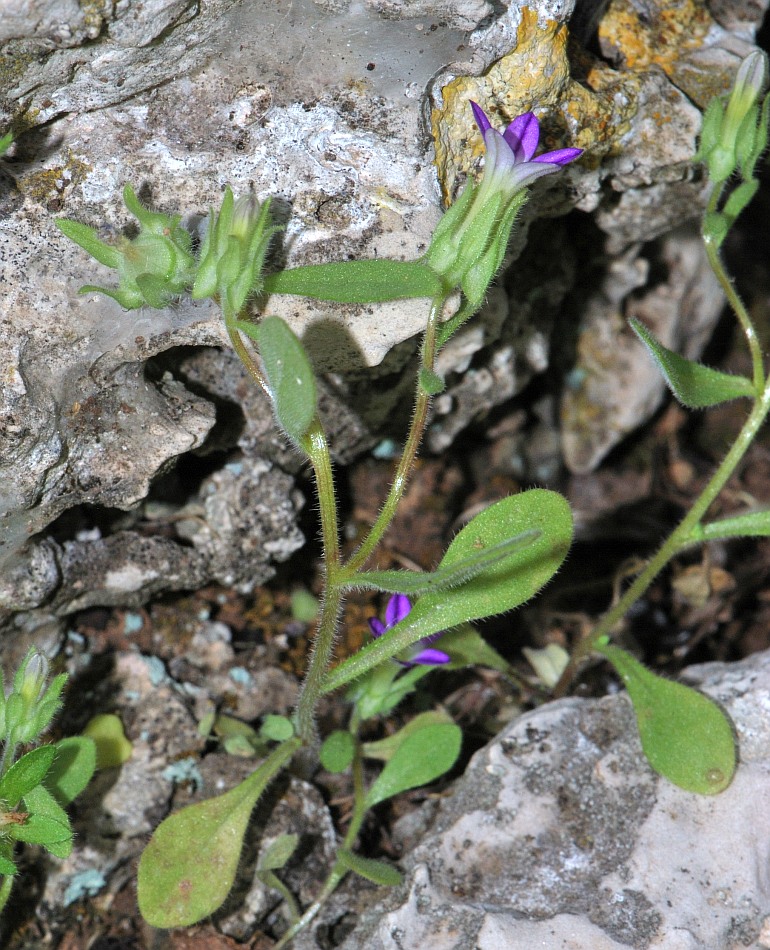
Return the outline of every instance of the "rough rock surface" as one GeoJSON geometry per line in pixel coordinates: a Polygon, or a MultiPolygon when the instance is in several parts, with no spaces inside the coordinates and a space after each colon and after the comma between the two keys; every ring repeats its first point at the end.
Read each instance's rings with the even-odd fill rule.
{"type": "Polygon", "coordinates": [[[476,756],[451,794],[441,800],[430,832],[405,859],[409,872],[404,886],[372,907],[344,945],[344,950],[416,950],[422,946],[437,950],[620,950],[624,948],[672,950],[731,950],[737,947],[770,947],[770,824],[765,820],[770,793],[770,652],[733,665],[711,664],[687,669],[684,679],[718,700],[735,721],[741,762],[732,785],[721,796],[704,797],[682,792],[653,774],[642,756],[631,705],[624,693],[596,700],[563,699],[521,717],[476,756]]]}
{"type": "MultiPolygon", "coordinates": [[[[644,269],[662,263],[666,271],[647,297],[647,315],[668,340],[688,336],[691,308],[674,306],[682,280],[695,287],[704,269],[691,241],[682,252],[655,242],[699,211],[704,187],[690,165],[703,106],[713,92],[725,88],[763,11],[718,7],[727,32],[701,2],[645,4],[644,17],[626,0],[611,3],[598,28],[603,60],[567,39],[574,2],[490,4],[476,0],[426,0],[420,3],[294,0],[286,11],[272,1],[158,0],[141,4],[11,3],[3,17],[0,122],[13,125],[18,140],[0,170],[0,261],[4,296],[0,340],[0,560],[3,564],[0,624],[18,610],[42,609],[60,615],[87,603],[137,602],[164,587],[146,563],[160,555],[169,587],[194,587],[213,579],[245,585],[261,581],[302,542],[293,522],[301,502],[286,481],[297,465],[276,443],[265,404],[250,413],[247,380],[234,369],[214,306],[183,303],[163,311],[123,313],[112,300],[76,293],[78,286],[111,278],[54,228],[53,218],[64,213],[114,235],[129,223],[118,195],[127,179],[160,211],[185,211],[193,228],[227,184],[273,196],[287,230],[283,253],[292,264],[375,254],[410,258],[421,254],[440,213],[440,197],[453,195],[482,152],[466,103],[472,95],[501,123],[534,106],[543,117],[546,144],[577,143],[588,151],[553,187],[536,189],[509,257],[520,261],[480,317],[441,357],[448,386],[437,406],[428,445],[440,449],[481,414],[509,398],[549,364],[565,307],[579,327],[577,362],[564,410],[565,457],[574,470],[587,470],[653,410],[664,392],[641,347],[609,347],[644,269]],[[601,292],[580,306],[580,273],[596,259],[604,260],[601,292]],[[203,386],[192,364],[196,353],[221,361],[203,386]],[[108,550],[124,552],[116,584],[104,559],[108,550]],[[575,207],[591,216],[564,224],[553,219],[575,207]],[[225,512],[230,527],[220,535],[213,521],[225,512]],[[632,411],[617,391],[638,392],[632,411]],[[243,463],[241,476],[222,466],[243,463]],[[605,381],[618,379],[613,400],[605,381]]],[[[404,407],[410,361],[426,313],[424,300],[354,309],[284,297],[269,303],[303,335],[319,370],[331,372],[325,396],[334,445],[343,459],[374,443],[383,423],[404,407]]],[[[705,339],[719,305],[716,293],[700,308],[697,341],[705,339]]]]}

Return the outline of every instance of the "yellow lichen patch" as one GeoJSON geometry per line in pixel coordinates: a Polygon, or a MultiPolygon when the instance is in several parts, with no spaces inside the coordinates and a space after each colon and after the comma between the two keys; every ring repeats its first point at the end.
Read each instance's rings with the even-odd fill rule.
{"type": "Polygon", "coordinates": [[[657,4],[650,20],[644,19],[628,0],[612,0],[599,26],[600,41],[616,50],[622,58],[627,69],[643,69],[656,64],[670,76],[677,65],[684,51],[701,47],[706,36],[714,23],[702,0],[675,0],[667,4],[661,3],[657,4]]]}
{"type": "Polygon", "coordinates": [[[732,78],[729,67],[718,67],[713,59],[698,60],[697,53],[709,45],[708,38],[715,24],[703,0],[659,0],[649,20],[642,17],[628,0],[612,0],[599,28],[600,39],[604,50],[612,51],[625,70],[645,71],[655,66],[663,70],[673,84],[698,106],[704,108],[713,97],[724,94],[730,87],[732,78]]]}
{"type": "Polygon", "coordinates": [[[442,88],[443,105],[433,110],[431,118],[439,180],[447,203],[454,195],[459,175],[467,174],[483,151],[483,143],[472,116],[468,101],[475,100],[487,111],[494,125],[503,126],[520,114],[533,110],[546,121],[543,133],[543,144],[548,149],[571,145],[589,150],[586,160],[595,161],[615,148],[621,136],[627,132],[636,107],[638,78],[620,76],[605,66],[592,63],[583,84],[572,78],[567,48],[568,34],[566,26],[551,20],[542,25],[534,11],[524,7],[514,49],[499,60],[482,77],[459,77],[442,88]]]}
{"type": "Polygon", "coordinates": [[[65,163],[52,168],[32,173],[18,179],[17,184],[20,190],[35,201],[42,204],[61,198],[65,191],[85,180],[92,167],[67,149],[65,163]]]}

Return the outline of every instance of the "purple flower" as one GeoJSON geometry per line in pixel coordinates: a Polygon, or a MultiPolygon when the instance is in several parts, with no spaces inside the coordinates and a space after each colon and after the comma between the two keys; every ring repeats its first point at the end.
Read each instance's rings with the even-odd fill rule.
{"type": "Polygon", "coordinates": [[[551,151],[533,158],[538,146],[540,135],[538,118],[531,112],[524,113],[513,120],[502,133],[493,128],[487,116],[477,103],[470,102],[475,120],[483,136],[486,148],[485,170],[480,192],[483,198],[492,189],[512,195],[538,178],[555,172],[581,155],[583,150],[578,148],[565,148],[551,151]]]}
{"type": "MultiPolygon", "coordinates": [[[[389,599],[385,613],[385,625],[376,617],[370,618],[368,622],[373,636],[377,638],[404,619],[410,613],[411,605],[409,598],[403,594],[395,594],[389,599]]],[[[412,649],[417,650],[408,661],[396,660],[404,666],[409,667],[417,665],[440,665],[450,662],[450,657],[444,652],[431,648],[429,645],[436,641],[442,634],[438,633],[426,637],[419,641],[412,649]],[[423,649],[419,649],[422,644],[428,645],[423,649]]]]}
{"type": "Polygon", "coordinates": [[[447,288],[461,288],[471,312],[482,304],[487,288],[502,264],[511,231],[520,210],[528,198],[527,187],[538,178],[555,172],[582,154],[580,148],[567,148],[551,151],[534,158],[540,136],[538,119],[531,111],[519,116],[502,132],[493,128],[485,113],[475,102],[471,102],[473,114],[484,139],[486,152],[483,176],[479,184],[469,181],[461,195],[449,208],[435,230],[425,261],[441,278],[447,288]]]}

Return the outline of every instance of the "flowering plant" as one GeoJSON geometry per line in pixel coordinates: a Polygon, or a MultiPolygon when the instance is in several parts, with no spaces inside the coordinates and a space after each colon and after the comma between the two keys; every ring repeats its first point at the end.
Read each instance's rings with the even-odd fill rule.
{"type": "MultiPolygon", "coordinates": [[[[113,247],[100,241],[93,230],[75,222],[58,222],[62,231],[119,274],[120,288],[105,292],[126,306],[163,306],[172,295],[190,291],[197,300],[209,296],[220,304],[229,336],[247,371],[269,397],[278,425],[311,464],[317,488],[325,565],[324,591],[308,669],[293,718],[268,716],[260,729],[260,749],[272,749],[246,781],[224,794],[173,813],[156,830],[139,864],[138,899],[143,916],[158,928],[192,924],[218,910],[234,882],[252,809],[270,782],[300,750],[316,750],[325,770],[352,772],[352,814],[334,863],[315,900],[303,912],[276,873],[292,858],[297,836],[284,835],[259,858],[256,872],[285,899],[291,923],[275,948],[284,947],[314,916],[349,871],[381,884],[397,884],[401,875],[390,865],[355,854],[354,847],[367,810],[402,791],[434,781],[452,768],[460,752],[461,732],[440,710],[426,711],[383,740],[363,742],[361,722],[390,712],[432,672],[479,662],[508,672],[508,663],[484,642],[470,623],[516,608],[536,594],[558,571],[572,540],[572,517],[564,497],[546,489],[526,490],[489,506],[458,531],[436,568],[426,571],[366,569],[394,517],[427,424],[431,397],[443,388],[435,369],[437,353],[461,324],[478,310],[502,262],[513,226],[535,180],[553,175],[580,157],[581,149],[566,147],[536,155],[541,133],[534,112],[523,113],[498,132],[478,104],[470,103],[487,151],[481,182],[470,182],[440,220],[427,251],[418,261],[369,260],[321,264],[262,274],[269,244],[278,229],[270,221],[269,201],[234,197],[228,187],[219,211],[210,213],[206,233],[196,254],[178,219],[143,209],[127,185],[123,197],[142,226],[138,239],[113,247]],[[430,300],[416,383],[411,425],[382,510],[355,551],[343,557],[330,449],[320,414],[312,365],[301,341],[284,321],[271,315],[252,321],[247,303],[254,290],[359,304],[412,297],[430,300]],[[385,621],[370,619],[371,641],[335,667],[333,654],[344,596],[354,588],[388,593],[385,621]],[[344,686],[350,707],[348,724],[319,743],[315,713],[321,697],[344,686]],[[367,789],[363,762],[368,758],[385,764],[367,789]],[[458,290],[463,297],[459,311],[447,320],[444,309],[458,290]]],[[[654,675],[608,641],[617,621],[674,555],[698,541],[749,534],[770,535],[770,516],[757,512],[705,524],[704,515],[770,410],[770,391],[749,317],[725,277],[716,249],[744,199],[722,198],[729,161],[750,185],[756,160],[767,141],[767,101],[758,105],[767,65],[755,59],[741,67],[735,92],[727,106],[712,109],[705,122],[701,156],[714,176],[715,189],[703,229],[712,262],[747,333],[755,364],[754,381],[719,373],[667,351],[640,323],[633,326],[661,368],[675,395],[687,405],[708,405],[743,395],[755,400],[744,432],[694,507],[589,636],[578,645],[555,690],[562,694],[587,654],[602,654],[617,668],[635,705],[644,749],[653,767],[686,790],[712,795],[728,785],[735,769],[735,748],[729,724],[717,706],[700,694],[654,675]]]]}

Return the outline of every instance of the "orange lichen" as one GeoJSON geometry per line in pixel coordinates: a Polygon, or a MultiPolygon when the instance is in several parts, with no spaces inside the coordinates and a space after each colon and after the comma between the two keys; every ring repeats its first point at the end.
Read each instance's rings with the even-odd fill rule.
{"type": "Polygon", "coordinates": [[[684,51],[701,47],[714,22],[702,0],[675,0],[666,6],[659,2],[650,21],[641,17],[638,11],[626,0],[612,0],[599,26],[599,40],[617,51],[627,69],[647,69],[652,65],[657,65],[670,76],[674,73],[684,51]]]}

